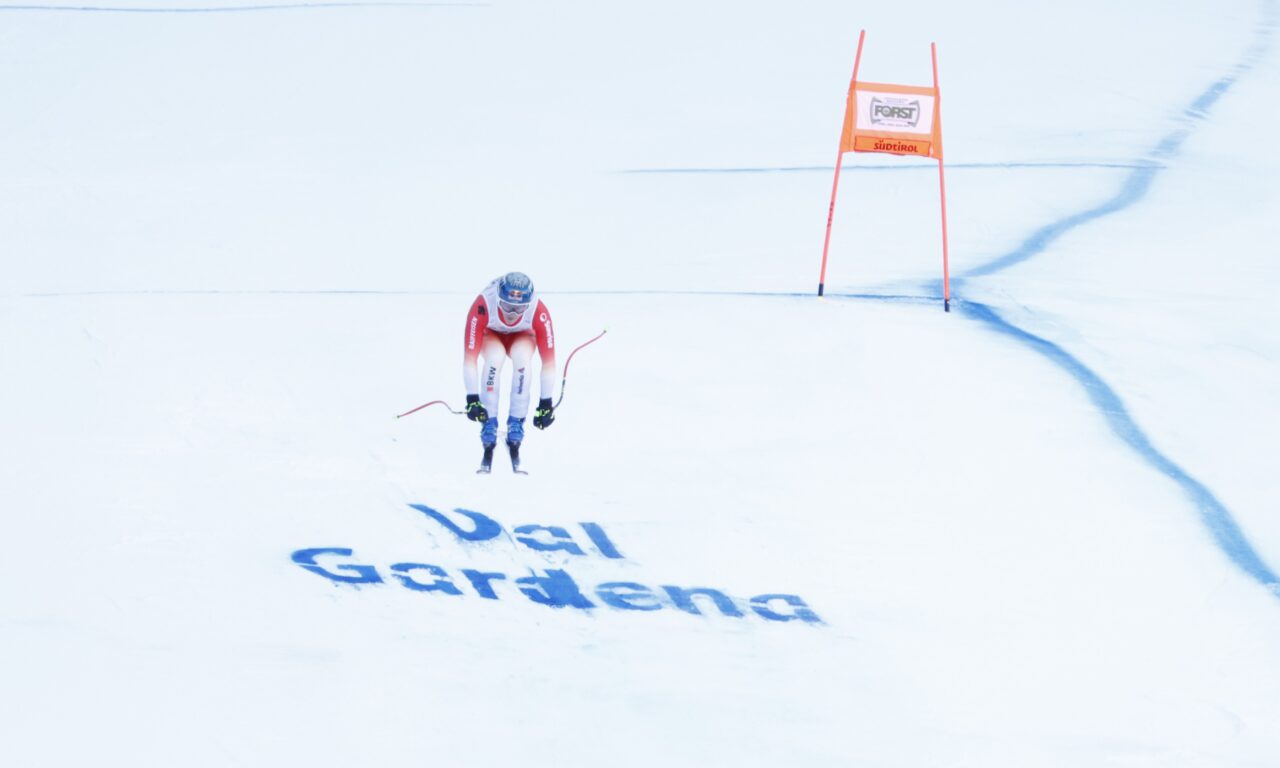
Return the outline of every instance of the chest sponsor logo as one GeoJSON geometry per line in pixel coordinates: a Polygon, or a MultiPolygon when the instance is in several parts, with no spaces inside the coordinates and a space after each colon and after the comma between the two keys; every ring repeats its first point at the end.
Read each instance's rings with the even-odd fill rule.
{"type": "Polygon", "coordinates": [[[543,324],[544,328],[545,336],[548,349],[554,349],[554,338],[552,326],[547,313],[545,312],[539,314],[539,321],[543,324]]]}

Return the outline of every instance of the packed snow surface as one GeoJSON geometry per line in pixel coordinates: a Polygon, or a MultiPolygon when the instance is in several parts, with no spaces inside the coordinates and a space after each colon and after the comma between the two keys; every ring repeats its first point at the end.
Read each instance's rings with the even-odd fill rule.
{"type": "Polygon", "coordinates": [[[0,291],[0,496],[8,539],[0,565],[0,762],[10,766],[1202,766],[1280,765],[1280,471],[1280,338],[1273,312],[1280,285],[1280,78],[1275,1],[866,3],[689,2],[275,3],[111,0],[102,4],[0,3],[0,246],[6,279],[0,291]],[[525,439],[525,478],[498,459],[493,475],[477,476],[478,428],[440,405],[393,417],[434,398],[461,408],[463,317],[484,283],[509,269],[530,273],[555,319],[558,358],[607,329],[574,357],[554,426],[525,439]],[[867,30],[859,79],[929,86],[936,41],[944,123],[952,304],[944,313],[937,165],[878,155],[845,156],[823,299],[815,295],[840,124],[859,30],[867,30]]]}

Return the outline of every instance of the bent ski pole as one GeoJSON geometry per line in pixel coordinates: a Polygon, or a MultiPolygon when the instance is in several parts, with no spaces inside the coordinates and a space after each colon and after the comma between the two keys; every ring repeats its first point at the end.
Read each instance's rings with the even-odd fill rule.
{"type": "Polygon", "coordinates": [[[444,405],[447,410],[456,415],[465,415],[466,411],[458,411],[451,408],[446,401],[440,400],[433,400],[396,416],[397,419],[401,418],[426,408],[432,405],[439,404],[444,405]]]}
{"type": "Polygon", "coordinates": [[[570,354],[565,364],[562,376],[561,392],[559,397],[552,409],[558,409],[564,397],[567,378],[567,372],[574,355],[583,348],[597,341],[607,333],[607,329],[601,332],[600,334],[575,348],[570,354]]]}
{"type": "MultiPolygon", "coordinates": [[[[575,355],[578,351],[600,339],[606,334],[608,330],[603,330],[600,334],[575,348],[570,354],[566,361],[562,375],[561,393],[553,408],[558,408],[564,397],[564,391],[569,365],[575,355]]],[[[396,416],[397,420],[433,405],[444,405],[449,412],[456,415],[466,415],[466,411],[454,410],[445,400],[433,400],[396,416]]]]}

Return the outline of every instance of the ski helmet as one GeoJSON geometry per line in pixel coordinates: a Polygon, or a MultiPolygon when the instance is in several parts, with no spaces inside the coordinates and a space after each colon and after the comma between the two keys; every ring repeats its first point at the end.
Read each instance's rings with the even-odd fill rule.
{"type": "Polygon", "coordinates": [[[522,272],[510,272],[498,279],[498,300],[499,308],[508,322],[513,322],[521,316],[529,307],[535,289],[532,280],[522,272]]]}

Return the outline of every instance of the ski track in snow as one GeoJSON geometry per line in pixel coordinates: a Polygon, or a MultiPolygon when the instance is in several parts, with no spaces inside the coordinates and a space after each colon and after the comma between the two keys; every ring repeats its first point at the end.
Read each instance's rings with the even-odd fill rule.
{"type": "MultiPolygon", "coordinates": [[[[1057,344],[1017,326],[986,304],[953,298],[959,315],[983,324],[989,331],[1017,341],[1054,363],[1080,384],[1117,437],[1147,464],[1176,483],[1195,506],[1214,542],[1243,572],[1280,598],[1280,577],[1263,560],[1240,529],[1229,509],[1202,483],[1157,448],[1128,411],[1118,393],[1101,376],[1057,344]]],[[[1023,162],[956,164],[950,167],[1007,170],[1023,168],[1105,168],[1130,170],[1115,195],[1101,204],[1048,223],[1033,232],[1015,249],[961,274],[953,282],[958,290],[973,279],[1001,272],[1043,253],[1062,236],[1079,227],[1126,210],[1145,196],[1158,176],[1179,153],[1196,126],[1207,119],[1212,108],[1241,77],[1251,72],[1271,49],[1277,22],[1277,0],[1262,0],[1253,42],[1236,65],[1202,92],[1183,111],[1180,123],[1145,155],[1130,162],[1023,162]]],[[[70,11],[137,13],[213,13],[325,8],[388,7],[484,7],[479,3],[387,2],[333,2],[199,8],[143,8],[92,6],[0,6],[0,11],[70,11]]],[[[456,293],[445,291],[273,290],[191,290],[187,291],[142,290],[136,291],[93,291],[25,294],[30,297],[152,294],[212,295],[279,294],[302,295],[415,295],[456,293]]],[[[811,297],[812,293],[764,291],[639,290],[635,291],[576,291],[552,292],[567,295],[626,295],[811,297]]],[[[622,174],[700,174],[805,172],[832,171],[834,166],[624,169],[622,174]]],[[[873,293],[827,293],[827,298],[918,304],[937,307],[942,281],[932,280],[920,285],[925,295],[873,293]]],[[[898,166],[850,166],[853,171],[915,171],[935,168],[930,164],[898,166]]]]}

